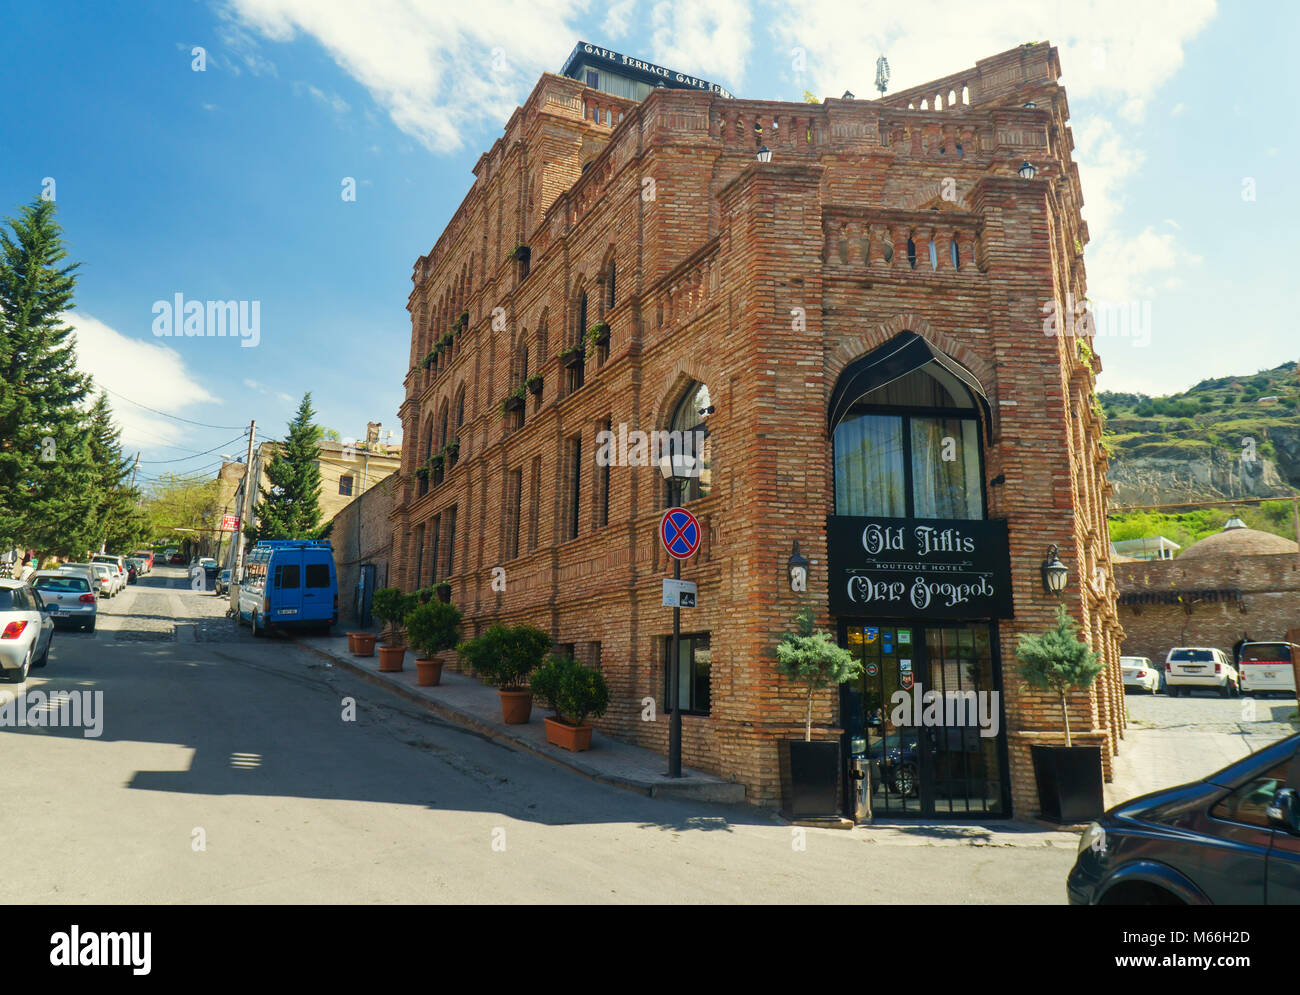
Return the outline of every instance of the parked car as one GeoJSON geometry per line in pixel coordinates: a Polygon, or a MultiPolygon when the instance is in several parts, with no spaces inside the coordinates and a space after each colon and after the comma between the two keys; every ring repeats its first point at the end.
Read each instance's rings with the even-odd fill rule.
{"type": "Polygon", "coordinates": [[[98,563],[90,565],[96,581],[96,591],[102,597],[110,599],[117,593],[118,583],[116,575],[112,568],[107,564],[98,563]]]}
{"type": "Polygon", "coordinates": [[[328,541],[308,540],[259,541],[247,555],[240,581],[238,616],[240,623],[249,623],[255,636],[263,636],[277,628],[289,627],[322,629],[326,631],[338,620],[337,580],[331,546],[328,541]]]}
{"type": "Polygon", "coordinates": [[[137,583],[139,574],[136,561],[132,558],[127,558],[126,563],[127,584],[133,584],[137,583]]]}
{"type": "Polygon", "coordinates": [[[1157,667],[1149,658],[1137,656],[1122,656],[1120,660],[1123,683],[1126,691],[1132,688],[1142,690],[1153,695],[1162,687],[1161,668],[1157,667]]]}
{"type": "Polygon", "coordinates": [[[1300,735],[1295,733],[1201,780],[1140,797],[1112,808],[1082,834],[1077,858],[1066,884],[1071,905],[1300,904],[1300,735]]]}
{"type": "Polygon", "coordinates": [[[168,559],[169,564],[174,565],[185,565],[185,557],[180,552],[173,552],[168,559]]]}
{"type": "Polygon", "coordinates": [[[1217,689],[1221,697],[1234,697],[1240,694],[1239,678],[1236,670],[1225,653],[1217,648],[1201,647],[1180,647],[1169,650],[1165,665],[1167,685],[1171,696],[1190,696],[1194,688],[1210,688],[1217,689]]]}
{"type": "Polygon", "coordinates": [[[214,586],[215,593],[220,596],[229,594],[231,573],[231,569],[223,569],[219,573],[214,586]]]}
{"type": "Polygon", "coordinates": [[[151,573],[154,562],[154,554],[152,550],[136,550],[133,555],[144,563],[143,572],[146,574],[151,573]]]}
{"type": "Polygon", "coordinates": [[[83,573],[61,570],[38,571],[31,580],[32,586],[48,609],[52,622],[67,621],[83,631],[94,632],[97,618],[97,601],[90,582],[83,573]]]}
{"type": "Polygon", "coordinates": [[[31,669],[44,667],[47,663],[52,641],[54,626],[49,614],[44,608],[40,596],[28,582],[9,579],[0,579],[0,676],[7,680],[20,683],[26,679],[31,669]]]}
{"type": "Polygon", "coordinates": [[[204,557],[199,559],[199,564],[203,567],[205,574],[205,579],[210,581],[215,580],[220,570],[218,562],[213,557],[204,557]]]}
{"type": "Polygon", "coordinates": [[[1300,646],[1282,641],[1245,642],[1239,649],[1239,660],[1237,667],[1240,677],[1242,693],[1250,697],[1275,695],[1294,699],[1297,695],[1295,673],[1293,662],[1300,654],[1300,646]]]}
{"type": "Polygon", "coordinates": [[[121,556],[113,554],[96,554],[91,557],[91,563],[103,563],[112,567],[116,572],[116,587],[114,593],[123,589],[127,586],[128,581],[125,563],[121,556]]]}
{"type": "Polygon", "coordinates": [[[65,563],[60,565],[56,568],[58,572],[65,573],[70,573],[82,576],[86,579],[91,591],[98,592],[99,586],[92,565],[87,563],[65,563]]]}

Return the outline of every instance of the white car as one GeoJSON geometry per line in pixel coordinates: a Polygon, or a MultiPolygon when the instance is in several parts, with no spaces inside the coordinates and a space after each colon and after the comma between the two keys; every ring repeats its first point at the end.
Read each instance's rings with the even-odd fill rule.
{"type": "Polygon", "coordinates": [[[1122,656],[1120,659],[1123,683],[1126,690],[1133,688],[1143,690],[1154,696],[1161,687],[1160,671],[1149,658],[1138,656],[1122,656]]]}
{"type": "Polygon", "coordinates": [[[110,598],[118,591],[118,580],[115,572],[109,564],[93,563],[91,569],[95,579],[97,592],[101,597],[110,598]]]}
{"type": "Polygon", "coordinates": [[[1170,695],[1188,697],[1195,688],[1217,689],[1221,697],[1237,697],[1240,693],[1239,675],[1226,653],[1216,648],[1204,647],[1179,647],[1170,650],[1165,663],[1167,688],[1170,695]]]}
{"type": "Polygon", "coordinates": [[[103,563],[109,565],[115,570],[117,575],[115,593],[127,587],[127,573],[124,558],[118,555],[110,554],[96,554],[91,557],[91,563],[103,563]]]}
{"type": "Polygon", "coordinates": [[[65,621],[75,625],[82,631],[94,632],[97,618],[97,605],[92,583],[85,572],[60,569],[36,572],[29,581],[47,608],[52,622],[65,621]]]}
{"type": "Polygon", "coordinates": [[[1278,695],[1284,698],[1295,698],[1297,694],[1294,661],[1300,653],[1300,646],[1280,641],[1259,641],[1245,643],[1239,648],[1237,668],[1240,674],[1242,693],[1250,697],[1278,695]]]}
{"type": "Polygon", "coordinates": [[[25,682],[31,668],[44,667],[48,661],[54,629],[54,625],[39,596],[28,582],[0,578],[0,676],[12,682],[25,682]]]}

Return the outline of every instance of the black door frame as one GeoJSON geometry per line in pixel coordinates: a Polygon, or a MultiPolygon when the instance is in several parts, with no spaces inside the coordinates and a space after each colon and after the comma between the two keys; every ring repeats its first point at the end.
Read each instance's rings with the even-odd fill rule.
{"type": "MultiPolygon", "coordinates": [[[[988,625],[993,680],[999,695],[999,732],[996,738],[996,751],[999,773],[1001,814],[976,811],[939,813],[935,811],[935,785],[934,754],[918,741],[919,802],[921,811],[917,815],[890,813],[888,818],[907,819],[999,820],[1012,818],[1010,771],[1005,689],[1003,679],[1000,626],[997,619],[936,619],[932,621],[918,618],[870,618],[843,616],[836,618],[837,644],[843,647],[847,642],[847,630],[851,627],[907,628],[912,631],[914,681],[924,674],[928,680],[930,662],[924,634],[927,629],[976,624],[988,625]]],[[[843,814],[851,819],[854,815],[853,782],[850,774],[851,738],[846,713],[849,706],[848,683],[840,685],[838,718],[841,730],[842,782],[845,786],[843,814]]]]}

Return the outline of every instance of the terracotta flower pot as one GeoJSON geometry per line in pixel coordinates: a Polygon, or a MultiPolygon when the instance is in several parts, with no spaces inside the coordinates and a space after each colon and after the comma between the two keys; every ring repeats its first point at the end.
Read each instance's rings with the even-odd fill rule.
{"type": "Polygon", "coordinates": [[[520,691],[499,689],[503,720],[507,724],[525,724],[530,720],[532,700],[530,691],[520,691]]]}
{"type": "Polygon", "coordinates": [[[379,657],[378,671],[383,672],[399,672],[403,670],[403,663],[405,652],[405,647],[398,645],[380,645],[378,649],[379,657]]]}
{"type": "Polygon", "coordinates": [[[547,717],[545,721],[547,742],[573,752],[585,751],[590,749],[593,727],[589,725],[575,726],[563,721],[547,717]]]}
{"type": "Polygon", "coordinates": [[[415,662],[417,669],[417,685],[426,687],[439,685],[443,666],[442,661],[435,659],[416,658],[415,662]]]}
{"type": "Polygon", "coordinates": [[[351,652],[356,656],[369,657],[374,655],[374,649],[377,637],[375,633],[359,632],[348,633],[351,652]]]}

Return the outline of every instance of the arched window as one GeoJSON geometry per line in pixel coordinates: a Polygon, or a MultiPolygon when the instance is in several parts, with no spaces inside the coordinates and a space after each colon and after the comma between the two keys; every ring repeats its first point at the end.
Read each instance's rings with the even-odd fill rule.
{"type": "Polygon", "coordinates": [[[614,309],[616,300],[616,267],[615,262],[611,259],[608,272],[608,292],[607,305],[608,309],[614,309]]]}
{"type": "Polygon", "coordinates": [[[836,515],[970,520],[985,518],[978,409],[975,398],[966,384],[943,364],[933,360],[864,393],[849,404],[833,430],[836,515]]]}
{"type": "Polygon", "coordinates": [[[681,467],[690,476],[680,487],[680,493],[674,494],[671,484],[668,489],[667,499],[671,502],[675,498],[681,503],[708,495],[711,489],[712,461],[712,447],[707,421],[714,408],[707,385],[693,380],[669,420],[667,440],[661,439],[659,458],[666,457],[672,460],[675,467],[681,467]]]}

